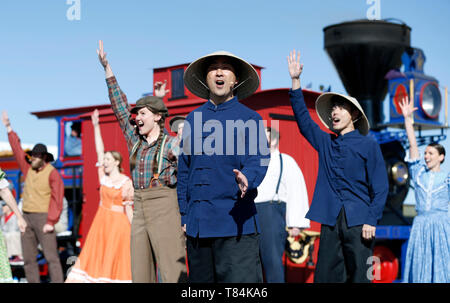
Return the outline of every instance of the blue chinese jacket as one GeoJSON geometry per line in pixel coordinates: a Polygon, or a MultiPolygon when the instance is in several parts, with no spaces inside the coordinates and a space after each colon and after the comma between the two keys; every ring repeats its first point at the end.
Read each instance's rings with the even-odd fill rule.
{"type": "Polygon", "coordinates": [[[357,130],[338,136],[322,131],[318,125],[312,120],[306,107],[301,89],[290,90],[290,99],[296,120],[301,133],[318,153],[319,161],[318,175],[313,198],[307,218],[325,225],[334,226],[340,211],[344,206],[348,227],[365,224],[376,226],[377,222],[382,216],[389,188],[385,163],[378,143],[371,137],[361,135],[357,130]]]}
{"type": "Polygon", "coordinates": [[[270,153],[261,116],[257,113],[238,102],[236,97],[217,106],[209,101],[193,111],[186,118],[183,130],[181,146],[181,153],[178,160],[178,177],[177,190],[179,206],[182,219],[182,224],[186,224],[186,232],[188,236],[201,238],[237,236],[259,232],[256,210],[254,199],[257,195],[257,188],[265,176],[270,159],[270,153]],[[248,189],[246,194],[242,199],[233,169],[238,169],[248,178],[248,189]]]}

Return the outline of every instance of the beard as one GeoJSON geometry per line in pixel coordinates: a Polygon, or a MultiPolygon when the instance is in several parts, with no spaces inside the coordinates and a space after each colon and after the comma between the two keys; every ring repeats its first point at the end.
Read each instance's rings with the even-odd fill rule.
{"type": "Polygon", "coordinates": [[[37,170],[41,168],[44,164],[44,160],[39,158],[40,159],[38,159],[34,161],[32,161],[31,165],[32,169],[37,170]]]}

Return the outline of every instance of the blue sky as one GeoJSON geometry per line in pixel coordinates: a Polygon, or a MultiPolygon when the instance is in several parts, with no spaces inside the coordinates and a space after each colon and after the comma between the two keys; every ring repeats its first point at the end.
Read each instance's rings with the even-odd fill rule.
{"type": "MultiPolygon", "coordinates": [[[[222,49],[230,51],[251,62],[265,67],[262,74],[262,89],[286,87],[290,85],[286,64],[286,55],[294,48],[301,50],[304,65],[303,84],[312,83],[312,89],[318,90],[319,85],[331,86],[333,91],[346,93],[331,61],[323,48],[323,27],[340,22],[366,18],[366,12],[369,7],[365,0],[291,0],[267,1],[263,0],[219,1],[196,0],[186,1],[143,1],[80,0],[80,20],[69,21],[66,14],[72,5],[63,0],[1,0],[0,5],[0,35],[1,39],[0,56],[0,110],[7,110],[14,129],[18,132],[24,143],[34,143],[40,141],[53,146],[57,141],[54,120],[39,120],[29,112],[108,103],[104,74],[96,55],[98,40],[103,39],[108,58],[123,90],[127,93],[130,102],[137,100],[143,93],[151,90],[153,68],[189,62],[205,54],[222,49]]],[[[396,18],[402,20],[412,28],[410,45],[423,49],[427,58],[424,72],[439,79],[442,85],[450,85],[450,67],[448,53],[450,46],[450,0],[381,0],[381,18],[396,18]]],[[[0,131],[0,141],[7,141],[6,131],[0,131]]],[[[450,140],[446,139],[444,146],[450,152],[450,140]]],[[[450,161],[446,161],[444,169],[449,171],[450,161]]]]}

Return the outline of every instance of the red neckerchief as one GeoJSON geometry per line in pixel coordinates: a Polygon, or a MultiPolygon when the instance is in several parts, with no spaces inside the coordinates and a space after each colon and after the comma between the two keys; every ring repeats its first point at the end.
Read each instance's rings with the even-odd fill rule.
{"type": "Polygon", "coordinates": [[[6,224],[9,219],[14,215],[14,212],[11,212],[10,214],[6,216],[4,220],[5,224],[6,224]]]}

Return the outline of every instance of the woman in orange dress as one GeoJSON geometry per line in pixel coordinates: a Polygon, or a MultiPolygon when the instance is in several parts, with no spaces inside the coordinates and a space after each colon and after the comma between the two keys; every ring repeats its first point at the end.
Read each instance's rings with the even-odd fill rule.
{"type": "Polygon", "coordinates": [[[131,179],[125,175],[121,173],[121,166],[122,158],[119,152],[113,151],[104,152],[104,148],[99,125],[98,111],[96,109],[91,117],[94,128],[96,149],[98,158],[98,173],[100,181],[100,201],[98,209],[89,231],[83,248],[75,264],[71,269],[65,282],[72,283],[80,283],[123,282],[132,283],[131,272],[130,239],[131,231],[133,188],[131,179]]]}

